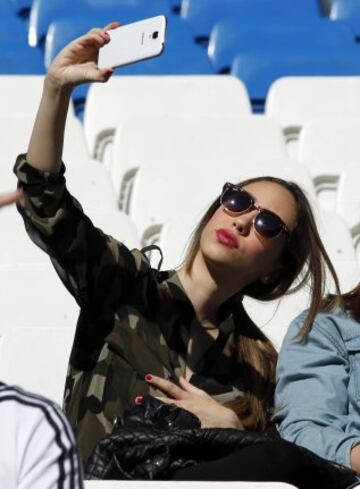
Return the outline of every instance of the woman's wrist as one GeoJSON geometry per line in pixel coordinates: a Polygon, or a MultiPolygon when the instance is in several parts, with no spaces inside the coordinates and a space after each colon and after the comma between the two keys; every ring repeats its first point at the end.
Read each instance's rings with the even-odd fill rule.
{"type": "Polygon", "coordinates": [[[44,85],[44,93],[57,97],[61,97],[70,98],[74,85],[60,80],[54,77],[49,73],[45,76],[44,85]]]}

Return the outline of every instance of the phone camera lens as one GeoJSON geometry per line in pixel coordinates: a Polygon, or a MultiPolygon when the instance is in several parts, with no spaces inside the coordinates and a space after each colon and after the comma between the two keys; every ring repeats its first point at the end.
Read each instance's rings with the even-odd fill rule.
{"type": "Polygon", "coordinates": [[[158,30],[157,32],[156,30],[154,33],[153,31],[152,37],[153,39],[157,39],[159,34],[158,30]]]}

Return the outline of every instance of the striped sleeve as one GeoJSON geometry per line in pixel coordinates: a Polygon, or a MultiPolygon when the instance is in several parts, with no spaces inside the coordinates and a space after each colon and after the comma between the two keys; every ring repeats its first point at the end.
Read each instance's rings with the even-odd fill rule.
{"type": "Polygon", "coordinates": [[[19,489],[83,489],[81,464],[72,430],[64,414],[56,404],[39,396],[26,392],[20,388],[1,384],[0,389],[0,420],[1,430],[0,451],[2,460],[7,459],[0,474],[0,487],[2,479],[15,481],[13,486],[19,489]],[[8,470],[8,475],[3,471],[8,470]]]}

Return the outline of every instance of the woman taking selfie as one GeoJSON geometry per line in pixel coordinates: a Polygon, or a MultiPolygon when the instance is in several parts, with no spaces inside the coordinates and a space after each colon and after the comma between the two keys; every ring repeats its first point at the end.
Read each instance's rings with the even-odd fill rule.
{"type": "MultiPolygon", "coordinates": [[[[317,233],[310,207],[298,185],[268,177],[252,179],[237,185],[219,183],[219,196],[213,203],[199,225],[184,263],[178,270],[160,272],[151,268],[142,251],[128,249],[122,244],[94,227],[77,202],[66,189],[62,156],[63,137],[67,111],[72,89],[80,83],[95,81],[106,82],[112,73],[112,69],[99,69],[96,64],[99,49],[110,40],[106,31],[117,26],[115,22],[103,29],[95,29],[68,45],[53,62],[45,79],[43,94],[27,153],[18,157],[15,170],[25,194],[24,201],[19,207],[31,239],[48,253],[60,277],[81,307],[69,368],[65,394],[65,409],[74,427],[83,459],[86,463],[98,442],[111,435],[125,410],[142,408],[149,396],[160,399],[165,406],[169,403],[195,415],[202,429],[230,429],[231,433],[265,430],[272,412],[276,352],[270,342],[249,318],[242,306],[243,294],[265,301],[282,297],[304,268],[300,286],[310,279],[312,286],[311,306],[305,322],[312,323],[323,293],[323,265],[327,264],[337,284],[336,276],[317,233]]],[[[287,442],[270,439],[246,447],[227,458],[167,472],[166,477],[179,479],[274,480],[295,481],[301,487],[307,487],[312,462],[306,452],[287,442]],[[240,453],[242,463],[233,461],[240,453]],[[267,460],[259,465],[253,463],[260,459],[267,460]]]]}
{"type": "Polygon", "coordinates": [[[316,316],[311,329],[303,328],[306,312],[293,321],[284,340],[279,359],[276,401],[277,406],[276,419],[280,424],[280,433],[287,439],[312,450],[321,456],[334,462],[348,466],[360,474],[360,290],[360,284],[350,292],[343,296],[344,310],[338,310],[332,314],[324,312],[316,316]]]}

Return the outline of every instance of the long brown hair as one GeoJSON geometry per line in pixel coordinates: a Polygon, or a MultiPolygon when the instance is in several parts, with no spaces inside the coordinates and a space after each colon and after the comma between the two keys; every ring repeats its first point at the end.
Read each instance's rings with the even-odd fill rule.
{"type": "Polygon", "coordinates": [[[342,295],[343,306],[346,312],[354,319],[360,323],[360,283],[353,289],[347,293],[342,295]]]}
{"type": "MultiPolygon", "coordinates": [[[[297,222],[295,228],[288,236],[281,256],[281,270],[274,281],[265,284],[258,280],[250,284],[240,291],[239,295],[246,295],[262,301],[269,301],[297,291],[305,285],[309,283],[311,300],[307,316],[299,334],[302,338],[311,329],[312,323],[321,305],[325,292],[325,266],[329,269],[334,281],[337,295],[328,303],[327,308],[331,309],[336,305],[340,292],[338,280],[335,270],[329,258],[319,235],[311,207],[305,194],[297,184],[274,177],[265,176],[248,179],[237,184],[242,187],[260,181],[266,181],[276,183],[290,192],[295,200],[297,208],[297,222]],[[297,278],[297,284],[293,284],[297,278]]],[[[275,369],[277,357],[277,352],[271,343],[246,313],[239,301],[237,309],[241,319],[237,322],[238,330],[235,348],[238,361],[244,366],[243,373],[246,395],[227,405],[234,409],[247,428],[263,429],[266,424],[273,406],[273,396],[275,381],[275,369]]],[[[190,274],[197,253],[200,247],[200,241],[203,230],[220,205],[218,197],[206,212],[195,230],[189,246],[185,262],[186,270],[190,274]]]]}

